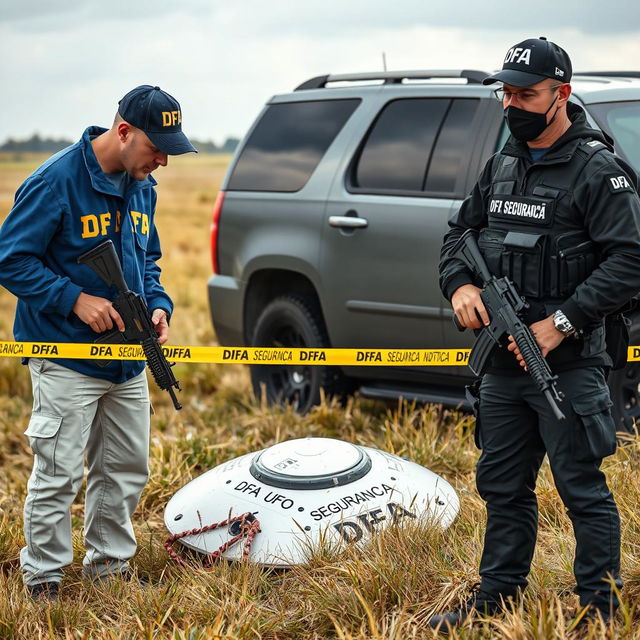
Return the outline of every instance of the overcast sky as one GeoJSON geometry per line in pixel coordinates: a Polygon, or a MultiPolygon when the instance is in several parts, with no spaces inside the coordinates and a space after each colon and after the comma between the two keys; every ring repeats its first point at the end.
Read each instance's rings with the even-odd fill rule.
{"type": "Polygon", "coordinates": [[[24,139],[34,133],[76,139],[88,124],[110,125],[121,95],[139,84],[159,85],[181,101],[184,132],[193,137],[221,142],[228,136],[242,136],[266,101],[272,94],[289,91],[306,79],[320,74],[380,70],[384,51],[389,69],[474,68],[488,71],[500,67],[506,50],[521,39],[543,35],[568,50],[575,70],[640,69],[640,35],[637,0],[544,0],[507,2],[466,0],[269,0],[153,0],[0,0],[0,90],[3,96],[0,123],[0,142],[10,136],[24,139]]]}

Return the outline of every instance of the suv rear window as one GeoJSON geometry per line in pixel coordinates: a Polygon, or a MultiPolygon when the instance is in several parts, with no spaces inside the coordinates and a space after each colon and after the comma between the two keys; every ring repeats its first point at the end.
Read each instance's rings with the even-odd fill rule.
{"type": "Polygon", "coordinates": [[[360,99],[346,99],[273,104],[269,106],[251,134],[237,161],[229,181],[228,190],[270,191],[294,192],[300,190],[306,183],[329,146],[359,103],[360,99]]]}
{"type": "Polygon", "coordinates": [[[626,101],[628,102],[602,103],[589,105],[589,110],[602,128],[614,137],[616,144],[616,152],[623,156],[632,165],[636,172],[640,172],[640,101],[626,101]]]}
{"type": "Polygon", "coordinates": [[[455,191],[456,183],[471,151],[472,144],[471,125],[480,101],[476,99],[412,99],[395,100],[387,104],[379,115],[367,137],[352,174],[351,190],[360,192],[375,193],[402,193],[423,195],[427,192],[449,194],[455,191]]]}

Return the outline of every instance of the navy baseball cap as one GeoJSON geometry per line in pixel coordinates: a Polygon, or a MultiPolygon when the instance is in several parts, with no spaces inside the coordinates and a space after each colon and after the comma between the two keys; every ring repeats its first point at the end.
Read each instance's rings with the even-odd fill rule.
{"type": "Polygon", "coordinates": [[[528,39],[511,47],[507,53],[503,65],[502,70],[484,79],[483,84],[487,85],[498,81],[518,87],[530,86],[538,83],[547,78],[551,78],[563,83],[569,82],[572,75],[572,65],[568,55],[561,47],[543,37],[532,39],[528,39]]]}
{"type": "Polygon", "coordinates": [[[178,155],[190,152],[197,152],[186,136],[182,131],[182,117],[180,105],[177,100],[157,86],[141,85],[127,93],[119,102],[118,113],[125,121],[143,131],[160,151],[169,155],[178,155]]]}

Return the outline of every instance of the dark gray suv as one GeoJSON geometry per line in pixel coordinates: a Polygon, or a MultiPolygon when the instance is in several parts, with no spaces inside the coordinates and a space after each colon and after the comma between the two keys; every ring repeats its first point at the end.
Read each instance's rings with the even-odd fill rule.
{"type": "MultiPolygon", "coordinates": [[[[507,134],[501,105],[481,82],[487,72],[467,71],[409,71],[323,76],[310,79],[292,92],[271,98],[234,154],[216,204],[212,229],[213,276],[208,285],[212,319],[220,345],[321,346],[363,348],[449,348],[471,346],[473,335],[455,330],[451,307],[439,292],[437,268],[441,243],[448,219],[471,189],[485,161],[504,143],[507,134]]],[[[346,394],[358,388],[363,396],[383,398],[403,397],[452,404],[463,403],[463,385],[471,379],[468,367],[318,367],[268,365],[251,367],[254,390],[272,402],[290,402],[302,413],[320,400],[321,392],[346,394]]],[[[573,100],[585,108],[591,125],[605,130],[616,140],[616,149],[636,170],[640,170],[640,72],[577,73],[572,80],[573,100]]],[[[638,413],[640,366],[631,364],[610,378],[617,417],[628,422],[638,413]]],[[[640,335],[634,326],[631,344],[640,344],[640,335]]]]}

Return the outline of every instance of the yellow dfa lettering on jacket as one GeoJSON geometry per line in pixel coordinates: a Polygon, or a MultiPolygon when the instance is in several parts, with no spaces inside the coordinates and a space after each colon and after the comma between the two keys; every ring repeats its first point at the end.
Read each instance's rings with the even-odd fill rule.
{"type": "Polygon", "coordinates": [[[181,124],[182,119],[180,109],[175,111],[163,111],[162,114],[163,127],[172,126],[177,124],[181,124]]]}
{"type": "Polygon", "coordinates": [[[131,214],[134,225],[134,231],[141,234],[148,236],[149,232],[149,216],[145,213],[131,210],[131,214]]]}
{"type": "Polygon", "coordinates": [[[100,230],[102,236],[107,235],[107,228],[110,226],[111,214],[108,212],[100,215],[100,230]]]}
{"type": "MultiPolygon", "coordinates": [[[[82,225],[82,231],[81,236],[83,239],[97,237],[98,235],[102,236],[106,236],[111,225],[112,215],[109,211],[101,214],[87,214],[80,217],[82,225]]],[[[120,232],[120,212],[116,211],[116,222],[115,231],[120,232]]]]}
{"type": "MultiPolygon", "coordinates": [[[[81,216],[82,230],[81,238],[90,238],[98,236],[100,231],[99,226],[98,217],[94,214],[86,214],[88,215],[81,216]]],[[[103,215],[109,215],[107,214],[100,214],[103,215]]]]}

